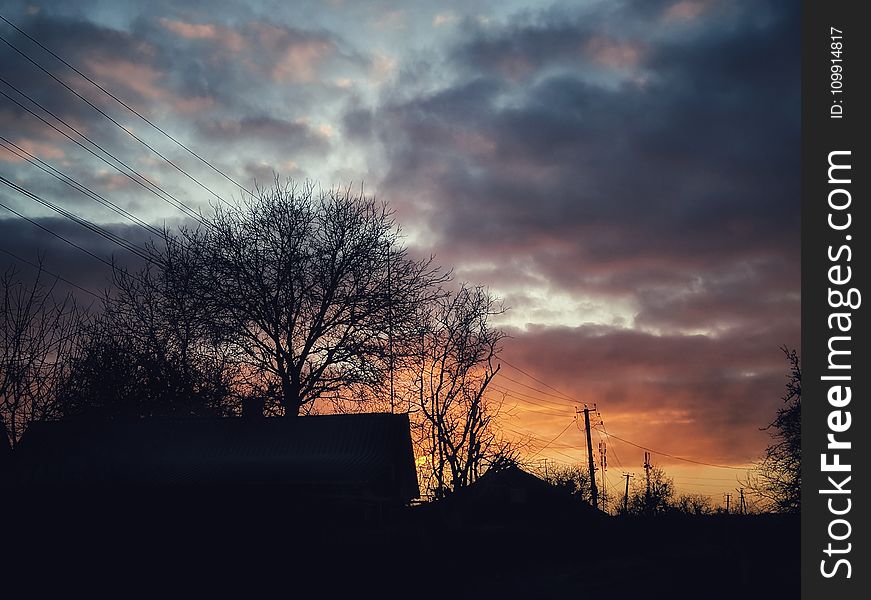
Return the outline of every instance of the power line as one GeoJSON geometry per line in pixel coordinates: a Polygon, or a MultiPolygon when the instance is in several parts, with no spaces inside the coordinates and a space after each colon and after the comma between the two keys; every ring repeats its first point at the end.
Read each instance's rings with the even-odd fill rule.
{"type": "Polygon", "coordinates": [[[505,394],[507,397],[545,409],[544,411],[532,411],[555,416],[565,416],[570,413],[563,411],[559,411],[547,405],[537,402],[530,397],[510,389],[491,384],[487,388],[491,388],[497,392],[505,394]]]}
{"type": "Polygon", "coordinates": [[[568,430],[575,421],[574,420],[568,424],[558,435],[553,438],[544,446],[537,451],[536,453],[529,457],[530,460],[535,457],[539,455],[542,451],[546,449],[552,444],[568,430]]]}
{"type": "Polygon", "coordinates": [[[554,402],[541,397],[518,391],[506,385],[491,384],[490,385],[495,389],[501,389],[515,395],[515,397],[520,397],[536,401],[542,406],[548,408],[554,408],[567,411],[573,413],[570,407],[563,404],[554,402]]]}
{"type": "MultiPolygon", "coordinates": [[[[577,446],[570,444],[565,444],[556,442],[553,440],[547,442],[537,434],[526,428],[521,428],[525,431],[519,431],[508,426],[502,425],[501,429],[511,432],[520,436],[528,437],[530,442],[534,442],[543,443],[551,451],[562,455],[574,461],[579,460],[575,457],[572,457],[553,448],[573,449],[577,449],[577,446]]],[[[540,449],[544,450],[545,448],[540,449]]]]}
{"type": "Polygon", "coordinates": [[[680,479],[673,479],[675,482],[683,487],[701,487],[712,488],[723,489],[724,485],[711,484],[707,484],[691,482],[684,481],[680,479]]]}
{"type": "Polygon", "coordinates": [[[92,296],[97,299],[102,299],[103,297],[98,294],[75,283],[61,276],[46,269],[41,265],[25,259],[10,251],[4,248],[0,247],[0,251],[16,260],[42,271],[50,276],[62,281],[75,288],[92,296]]]}
{"type": "Polygon", "coordinates": [[[609,434],[610,436],[623,442],[643,450],[674,459],[700,465],[733,470],[746,471],[747,468],[738,467],[709,463],[686,458],[655,450],[648,447],[637,444],[620,437],[613,434],[609,434]]]}
{"type": "Polygon", "coordinates": [[[0,89],[0,95],[2,95],[33,116],[100,160],[159,198],[204,225],[209,225],[198,213],[165,190],[142,175],[126,163],[107,151],[101,146],[84,134],[15,86],[0,76],[0,82],[7,86],[61,123],[70,130],[129,171],[125,171],[107,160],[41,116],[0,89]]]}
{"type": "Polygon", "coordinates": [[[114,266],[109,262],[81,246],[59,234],[49,229],[32,219],[13,209],[0,201],[0,208],[4,208],[13,214],[27,221],[33,225],[88,255],[112,268],[114,266]]]}
{"type": "Polygon", "coordinates": [[[164,235],[162,231],[149,224],[130,212],[107,199],[103,196],[77,181],[10,140],[0,134],[0,144],[5,145],[7,149],[41,170],[97,202],[129,220],[149,232],[159,236],[164,235]]]}
{"type": "Polygon", "coordinates": [[[106,229],[86,219],[79,217],[73,213],[48,201],[12,182],[0,175],[0,182],[42,205],[50,209],[71,221],[85,228],[147,261],[154,262],[143,250],[106,229]]]}
{"type": "MultiPolygon", "coordinates": [[[[686,458],[655,450],[649,448],[629,441],[607,432],[602,421],[603,434],[608,437],[612,437],[631,445],[660,455],[695,464],[720,468],[745,471],[745,468],[709,463],[686,458]]],[[[503,378],[543,394],[545,394],[567,400],[574,400],[556,388],[516,366],[504,359],[500,359],[501,362],[543,385],[548,388],[562,395],[556,396],[510,378],[500,373],[503,378]]],[[[620,462],[618,458],[618,467],[620,462]]]]}
{"type": "Polygon", "coordinates": [[[47,47],[38,40],[21,29],[2,15],[0,15],[0,19],[6,23],[77,74],[156,130],[179,146],[245,193],[253,196],[253,193],[187,146],[178,140],[127,103],[101,85],[63,58],[47,47]]]}
{"type": "Polygon", "coordinates": [[[573,402],[577,402],[575,399],[547,383],[541,380],[506,360],[504,358],[499,360],[519,372],[528,377],[561,395],[562,398],[573,402]]]}
{"type": "Polygon", "coordinates": [[[128,170],[129,172],[123,170],[78,141],[17,100],[1,90],[0,93],[18,106],[89,153],[170,205],[196,220],[205,223],[195,211],[148,179],[104,148],[27,94],[0,76],[0,83],[4,84],[62,124],[68,129],[93,146],[108,157],[128,170]]]}
{"type": "Polygon", "coordinates": [[[517,401],[512,404],[508,410],[518,410],[522,412],[555,417],[562,417],[566,416],[565,414],[553,412],[528,407],[518,404],[524,400],[513,397],[509,393],[505,396],[517,401]]]}
{"type": "MultiPolygon", "coordinates": [[[[153,262],[144,249],[141,248],[105,228],[75,214],[26,190],[0,176],[4,184],[15,189],[40,204],[95,233],[148,261],[153,262]]],[[[0,145],[21,158],[25,158],[1,140],[0,145]]],[[[0,136],[0,140],[5,139],[0,136]]]]}
{"type": "Polygon", "coordinates": [[[571,399],[549,393],[519,381],[511,378],[505,375],[500,372],[498,375],[507,380],[544,395],[556,398],[563,400],[567,400],[572,401],[571,399]]]}
{"type": "Polygon", "coordinates": [[[220,201],[231,206],[233,206],[198,180],[179,167],[172,161],[152,146],[124,126],[110,115],[98,107],[56,76],[34,60],[27,54],[8,41],[4,36],[0,35],[0,40],[66,89],[99,113],[115,125],[178,171],[220,201]]]}
{"type": "Polygon", "coordinates": [[[734,483],[739,481],[735,478],[715,478],[711,477],[691,476],[687,476],[681,475],[679,479],[695,479],[707,481],[726,481],[734,483]]]}

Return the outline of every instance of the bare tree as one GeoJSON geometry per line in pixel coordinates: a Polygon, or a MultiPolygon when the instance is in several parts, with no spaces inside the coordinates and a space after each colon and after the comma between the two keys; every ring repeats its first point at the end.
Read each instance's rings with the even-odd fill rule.
{"type": "Polygon", "coordinates": [[[417,421],[420,450],[426,462],[427,487],[438,497],[474,482],[492,462],[511,455],[511,444],[501,438],[494,422],[499,406],[486,395],[488,385],[499,370],[496,360],[504,333],[490,324],[490,319],[504,310],[484,288],[463,285],[458,292],[435,299],[428,321],[428,328],[421,335],[419,356],[413,378],[419,385],[419,412],[417,421]]]}
{"type": "Polygon", "coordinates": [[[778,512],[794,513],[800,510],[801,492],[801,369],[799,356],[795,350],[784,346],[780,348],[789,363],[789,371],[787,377],[786,390],[782,398],[784,405],[779,409],[775,418],[765,429],[770,431],[774,441],[767,447],[764,455],[746,485],[759,498],[772,509],[778,512]]]}
{"type": "Polygon", "coordinates": [[[137,328],[133,321],[122,324],[117,321],[117,313],[105,313],[89,323],[81,337],[81,348],[70,362],[67,373],[58,389],[56,404],[61,417],[87,416],[93,418],[165,416],[202,416],[238,412],[238,402],[232,402],[232,369],[222,362],[218,353],[180,352],[172,331],[152,331],[156,339],[167,340],[167,346],[153,345],[137,328]]]}
{"type": "Polygon", "coordinates": [[[684,493],[677,496],[672,503],[672,509],[682,514],[701,516],[715,513],[712,501],[710,497],[702,494],[684,493]]]}
{"type": "Polygon", "coordinates": [[[584,465],[568,466],[554,465],[548,469],[544,476],[545,481],[556,487],[566,491],[580,500],[590,503],[590,487],[589,474],[587,469],[584,465]]]}
{"type": "Polygon", "coordinates": [[[166,299],[174,303],[188,302],[201,319],[193,323],[195,339],[208,339],[234,359],[249,388],[246,393],[261,395],[273,403],[266,408],[287,416],[297,416],[317,398],[339,394],[359,386],[377,387],[383,380],[392,359],[417,326],[418,309],[434,292],[443,278],[428,260],[413,261],[401,244],[399,231],[388,208],[361,194],[335,190],[317,194],[312,186],[277,182],[231,207],[217,206],[199,229],[183,228],[177,237],[167,235],[164,245],[152,247],[152,260],[159,272],[158,281],[166,281],[166,299]]]}
{"type": "Polygon", "coordinates": [[[82,314],[69,294],[58,300],[53,292],[55,282],[46,283],[41,261],[35,277],[29,284],[23,281],[16,270],[10,267],[0,277],[0,309],[4,323],[0,348],[0,422],[5,427],[8,440],[13,447],[30,422],[54,417],[56,410],[55,398],[58,387],[63,378],[79,332],[82,314]]]}
{"type": "Polygon", "coordinates": [[[668,512],[673,509],[674,483],[672,478],[667,476],[661,467],[652,466],[643,478],[635,478],[628,502],[628,514],[633,515],[643,515],[647,516],[661,514],[668,512]]]}

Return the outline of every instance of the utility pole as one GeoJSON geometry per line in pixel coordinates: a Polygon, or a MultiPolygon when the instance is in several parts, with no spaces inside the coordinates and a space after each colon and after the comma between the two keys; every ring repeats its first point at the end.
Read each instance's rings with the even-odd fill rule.
{"type": "Polygon", "coordinates": [[[746,505],[744,493],[744,487],[737,490],[740,494],[739,507],[739,513],[743,515],[746,514],[746,505]]]}
{"type": "Polygon", "coordinates": [[[606,449],[605,441],[600,441],[598,444],[599,457],[600,461],[600,470],[602,481],[602,489],[601,493],[602,505],[602,510],[607,512],[607,491],[606,472],[607,468],[606,449]]]}
{"type": "Polygon", "coordinates": [[[388,240],[387,249],[387,282],[388,304],[388,335],[389,369],[390,401],[390,412],[395,413],[394,363],[393,314],[392,289],[391,264],[391,246],[388,240]]]}
{"type": "Polygon", "coordinates": [[[629,483],[629,479],[635,476],[629,473],[624,473],[623,475],[626,479],[625,486],[624,503],[623,501],[624,514],[628,514],[628,501],[629,483]]]}
{"type": "Polygon", "coordinates": [[[585,422],[586,440],[588,455],[588,461],[589,475],[591,487],[591,500],[594,508],[598,508],[598,492],[595,477],[595,464],[593,456],[591,437],[591,431],[589,413],[589,408],[585,406],[583,410],[585,422]]]}
{"type": "Polygon", "coordinates": [[[426,329],[421,327],[421,362],[420,369],[421,367],[420,376],[420,407],[423,408],[424,404],[424,373],[426,369],[426,345],[425,341],[426,335],[426,329]]]}
{"type": "Polygon", "coordinates": [[[729,493],[725,493],[726,507],[726,514],[730,514],[730,508],[731,494],[729,493]]]}
{"type": "Polygon", "coordinates": [[[651,494],[650,477],[650,471],[652,467],[650,460],[650,453],[645,451],[644,456],[644,462],[643,467],[645,471],[646,485],[646,503],[649,503],[651,494]]]}

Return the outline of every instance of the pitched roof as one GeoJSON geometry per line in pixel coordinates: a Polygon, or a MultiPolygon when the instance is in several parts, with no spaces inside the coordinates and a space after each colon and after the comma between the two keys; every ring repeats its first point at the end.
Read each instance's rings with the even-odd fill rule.
{"type": "Polygon", "coordinates": [[[31,425],[13,454],[11,481],[20,485],[282,485],[303,493],[340,493],[387,497],[406,501],[419,495],[407,414],[351,414],[284,418],[243,419],[237,418],[156,418],[125,420],[38,422],[31,425]]]}
{"type": "Polygon", "coordinates": [[[447,522],[456,524],[462,522],[480,525],[528,522],[541,526],[558,525],[564,523],[566,518],[580,517],[590,519],[598,519],[603,514],[564,489],[554,486],[514,465],[502,468],[489,470],[472,484],[434,502],[428,507],[429,511],[439,514],[447,522]]]}

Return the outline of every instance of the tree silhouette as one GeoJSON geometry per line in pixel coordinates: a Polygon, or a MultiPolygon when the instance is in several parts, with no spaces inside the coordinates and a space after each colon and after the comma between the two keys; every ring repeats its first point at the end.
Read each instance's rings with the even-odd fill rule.
{"type": "MultiPolygon", "coordinates": [[[[674,489],[674,483],[672,478],[667,476],[661,467],[651,466],[645,477],[636,477],[633,482],[628,501],[627,513],[631,515],[641,515],[648,516],[667,513],[673,509],[674,489]]],[[[624,513],[622,503],[619,509],[620,514],[624,513]]]]}
{"type": "Polygon", "coordinates": [[[29,283],[24,282],[14,268],[8,268],[0,278],[0,310],[3,320],[2,336],[0,340],[0,424],[6,428],[5,436],[13,447],[31,421],[55,417],[56,410],[55,399],[59,383],[63,380],[70,356],[76,346],[76,340],[83,316],[71,295],[58,299],[54,294],[54,282],[46,283],[40,260],[35,278],[29,283]]]}
{"type": "MultiPolygon", "coordinates": [[[[300,186],[276,180],[275,184],[229,207],[217,205],[200,228],[182,227],[178,235],[166,233],[162,244],[151,246],[152,269],[158,273],[123,274],[119,279],[132,288],[135,281],[151,282],[137,294],[147,293],[156,286],[165,291],[162,301],[174,307],[186,302],[191,312],[180,323],[190,325],[193,345],[209,345],[236,363],[240,395],[258,395],[270,401],[266,409],[293,417],[316,398],[340,394],[355,386],[376,388],[382,382],[393,358],[405,348],[409,339],[417,339],[419,307],[432,297],[443,278],[428,260],[412,260],[400,242],[399,232],[388,207],[360,194],[337,190],[316,194],[313,185],[300,186]]],[[[127,309],[141,313],[140,323],[149,323],[148,307],[129,302],[127,309]]]]}
{"type": "Polygon", "coordinates": [[[59,416],[64,418],[75,417],[102,418],[166,416],[199,416],[229,413],[232,409],[230,386],[232,370],[215,361],[215,354],[181,353],[165,331],[152,331],[152,339],[140,337],[136,323],[131,322],[121,325],[107,313],[89,323],[80,339],[80,349],[69,362],[68,371],[58,389],[56,402],[59,416]],[[158,346],[156,340],[167,340],[166,346],[158,346]]]}
{"type": "Polygon", "coordinates": [[[565,491],[585,502],[590,502],[590,484],[588,471],[584,465],[570,466],[555,465],[547,469],[543,479],[552,485],[565,491]]]}
{"type": "Polygon", "coordinates": [[[715,513],[711,498],[702,494],[684,493],[677,496],[672,503],[672,509],[677,512],[689,515],[707,515],[715,513]]]}
{"type": "Polygon", "coordinates": [[[437,497],[472,483],[482,474],[490,462],[512,455],[510,444],[500,438],[493,421],[499,406],[486,396],[487,386],[499,370],[496,361],[504,333],[490,324],[489,319],[504,310],[484,288],[463,285],[458,291],[435,299],[426,319],[426,328],[420,332],[418,357],[410,363],[413,376],[409,379],[418,385],[418,409],[417,427],[420,449],[427,462],[424,476],[427,485],[437,497]]]}
{"type": "Polygon", "coordinates": [[[758,496],[768,503],[773,510],[780,512],[795,513],[800,510],[801,498],[801,373],[800,358],[795,350],[782,345],[781,349],[790,365],[787,376],[786,390],[782,398],[784,405],[779,409],[775,418],[765,429],[770,431],[774,441],[767,448],[753,475],[748,482],[748,487],[758,496]]]}

